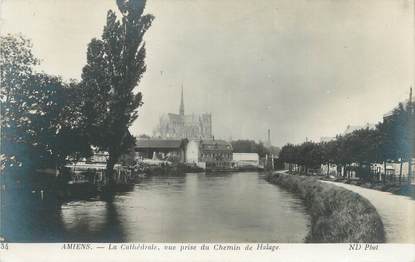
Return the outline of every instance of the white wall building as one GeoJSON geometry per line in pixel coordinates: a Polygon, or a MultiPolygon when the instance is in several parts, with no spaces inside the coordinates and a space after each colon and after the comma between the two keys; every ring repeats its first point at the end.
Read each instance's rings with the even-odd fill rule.
{"type": "Polygon", "coordinates": [[[195,140],[190,140],[187,145],[186,148],[186,163],[190,163],[197,164],[199,161],[199,141],[195,140]]]}
{"type": "Polygon", "coordinates": [[[186,148],[186,163],[194,164],[202,168],[209,170],[213,170],[230,169],[232,161],[232,148],[231,144],[223,140],[190,140],[186,148]]]}
{"type": "Polygon", "coordinates": [[[258,167],[259,165],[259,155],[256,153],[233,153],[233,160],[235,164],[239,167],[247,166],[251,166],[258,167]]]}

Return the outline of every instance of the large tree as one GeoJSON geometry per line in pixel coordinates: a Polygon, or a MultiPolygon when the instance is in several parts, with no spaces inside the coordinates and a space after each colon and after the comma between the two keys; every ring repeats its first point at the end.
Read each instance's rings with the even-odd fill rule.
{"type": "Polygon", "coordinates": [[[1,151],[2,169],[6,170],[9,168],[22,165],[22,162],[17,155],[25,155],[23,154],[18,154],[18,151],[24,151],[23,147],[18,148],[14,147],[23,137],[25,132],[23,125],[26,119],[21,115],[28,111],[28,106],[25,100],[28,95],[25,87],[32,75],[33,71],[33,67],[39,63],[31,51],[32,46],[29,40],[21,36],[6,35],[0,37],[0,70],[1,86],[0,90],[1,112],[1,151]]]}
{"type": "Polygon", "coordinates": [[[1,87],[1,143],[2,167],[6,173],[21,174],[33,174],[37,168],[46,167],[60,167],[66,162],[68,155],[87,155],[89,147],[82,134],[81,125],[82,119],[79,108],[81,104],[79,89],[75,83],[65,83],[58,77],[35,72],[34,67],[39,63],[31,51],[31,44],[29,40],[21,36],[8,35],[0,37],[1,47],[0,59],[1,87]]]}
{"type": "Polygon", "coordinates": [[[409,162],[408,169],[409,167],[408,174],[412,175],[411,164],[414,154],[415,142],[414,138],[415,122],[415,115],[413,112],[413,105],[410,103],[405,104],[400,103],[393,111],[391,114],[384,118],[384,121],[377,126],[381,138],[380,143],[381,155],[385,161],[399,161],[401,165],[399,176],[401,181],[402,175],[402,166],[405,161],[409,162]]]}
{"type": "Polygon", "coordinates": [[[330,165],[333,164],[337,163],[338,151],[338,145],[337,140],[331,140],[333,141],[324,142],[320,143],[321,148],[322,152],[322,162],[326,164],[327,166],[327,171],[326,175],[329,176],[330,174],[330,165]]]}
{"type": "Polygon", "coordinates": [[[86,129],[90,137],[92,144],[109,153],[109,158],[107,162],[107,175],[109,182],[113,184],[113,169],[119,158],[135,141],[129,132],[128,128],[138,116],[137,110],[142,104],[142,92],[133,92],[146,69],[145,60],[146,51],[143,36],[150,26],[154,18],[152,15],[143,15],[146,0],[117,0],[118,8],[122,19],[117,19],[116,12],[110,10],[107,15],[107,19],[101,39],[92,39],[88,46],[87,57],[87,64],[83,69],[81,85],[84,91],[85,103],[83,107],[83,111],[86,118],[86,129]]]}
{"type": "Polygon", "coordinates": [[[231,142],[232,148],[233,148],[233,152],[238,153],[257,153],[261,157],[265,157],[265,155],[270,153],[270,149],[265,147],[262,142],[257,143],[253,140],[236,140],[231,142]]]}

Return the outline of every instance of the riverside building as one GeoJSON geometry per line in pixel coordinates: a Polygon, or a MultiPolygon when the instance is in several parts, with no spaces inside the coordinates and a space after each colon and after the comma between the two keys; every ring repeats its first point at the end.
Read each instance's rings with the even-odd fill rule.
{"type": "Polygon", "coordinates": [[[231,144],[223,140],[213,140],[192,140],[187,144],[186,151],[186,162],[190,164],[194,164],[198,166],[207,170],[226,170],[231,169],[232,165],[232,154],[233,150],[231,144]]]}
{"type": "Polygon", "coordinates": [[[183,163],[185,160],[185,151],[187,143],[187,139],[137,139],[135,147],[135,151],[141,158],[146,159],[152,159],[167,160],[173,162],[178,162],[183,163]]]}

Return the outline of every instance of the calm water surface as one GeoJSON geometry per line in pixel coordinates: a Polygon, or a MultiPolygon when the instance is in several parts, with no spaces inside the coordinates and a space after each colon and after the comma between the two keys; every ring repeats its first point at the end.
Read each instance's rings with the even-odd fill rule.
{"type": "Polygon", "coordinates": [[[133,191],[116,196],[113,202],[95,201],[82,201],[66,203],[55,215],[45,214],[32,233],[30,241],[55,241],[64,242],[69,241],[90,242],[284,242],[299,243],[303,242],[308,230],[309,219],[300,200],[292,194],[274,185],[268,183],[260,173],[197,174],[188,174],[181,176],[147,178],[135,187],[133,191]]]}

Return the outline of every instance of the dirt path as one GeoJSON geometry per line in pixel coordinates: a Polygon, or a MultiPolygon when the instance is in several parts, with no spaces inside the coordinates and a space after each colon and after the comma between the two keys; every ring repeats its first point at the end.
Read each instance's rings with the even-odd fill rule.
{"type": "Polygon", "coordinates": [[[323,181],[324,182],[331,183],[355,192],[366,198],[375,206],[383,221],[386,234],[386,239],[388,243],[415,243],[415,201],[410,198],[405,196],[395,195],[391,193],[364,188],[358,186],[335,182],[323,181]]]}

